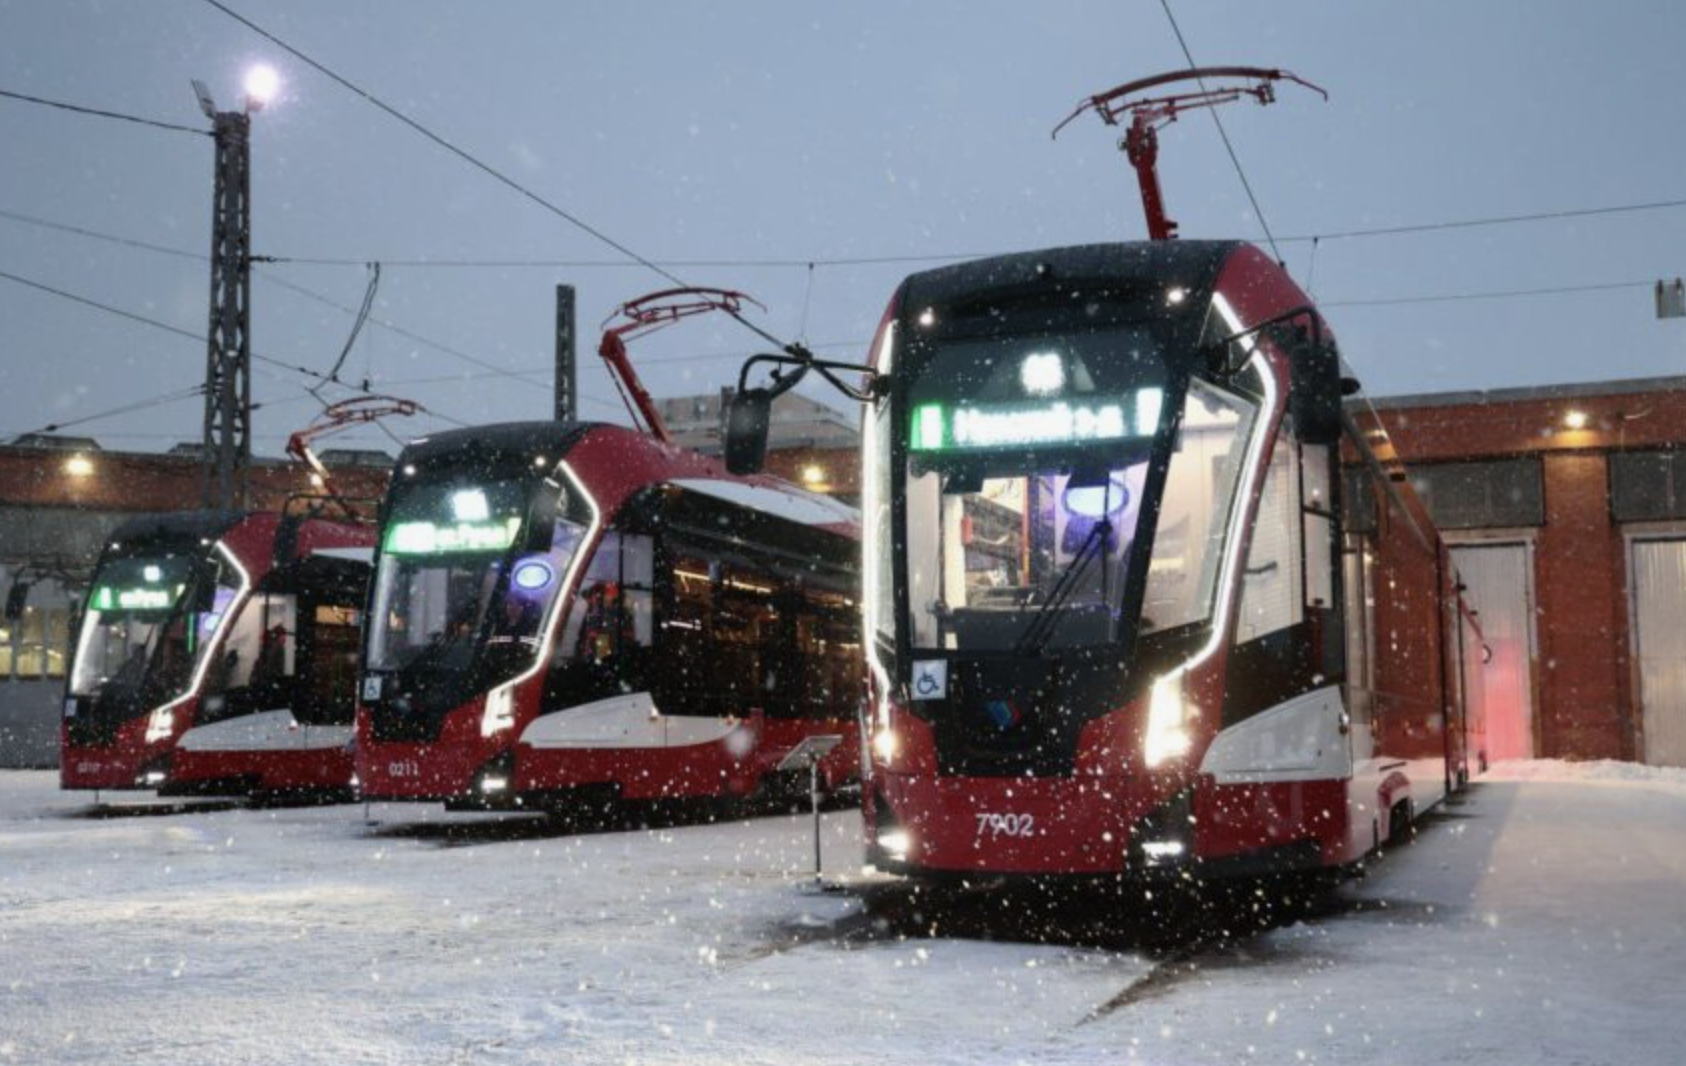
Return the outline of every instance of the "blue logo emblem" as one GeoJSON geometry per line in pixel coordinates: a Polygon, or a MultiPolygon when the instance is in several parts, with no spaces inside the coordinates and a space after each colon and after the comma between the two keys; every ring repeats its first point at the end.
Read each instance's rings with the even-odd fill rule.
{"type": "Polygon", "coordinates": [[[1017,725],[1022,719],[1022,715],[1010,700],[991,700],[985,704],[985,712],[1000,731],[1005,732],[1017,725]]]}

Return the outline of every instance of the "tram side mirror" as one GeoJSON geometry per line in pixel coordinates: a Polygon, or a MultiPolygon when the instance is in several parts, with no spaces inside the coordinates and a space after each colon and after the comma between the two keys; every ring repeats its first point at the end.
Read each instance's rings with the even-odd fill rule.
{"type": "Polygon", "coordinates": [[[759,473],[764,469],[771,415],[772,393],[766,389],[747,389],[734,394],[728,403],[725,433],[725,460],[728,471],[736,475],[759,473]]]}
{"type": "Polygon", "coordinates": [[[1347,378],[1342,375],[1338,352],[1333,345],[1306,338],[1300,340],[1294,371],[1297,380],[1289,398],[1295,426],[1305,443],[1331,444],[1339,440],[1341,433],[1342,400],[1347,394],[1347,378]]]}

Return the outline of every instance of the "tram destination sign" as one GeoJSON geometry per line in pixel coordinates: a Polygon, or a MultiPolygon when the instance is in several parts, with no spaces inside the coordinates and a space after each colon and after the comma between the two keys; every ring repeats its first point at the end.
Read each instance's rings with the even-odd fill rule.
{"type": "Polygon", "coordinates": [[[909,447],[916,452],[952,452],[1032,446],[1078,445],[1093,442],[1152,437],[1157,430],[1163,404],[1163,390],[1146,387],[1126,396],[1065,398],[1044,401],[989,404],[924,402],[913,407],[909,447]]]}
{"type": "Polygon", "coordinates": [[[94,589],[89,598],[89,608],[103,612],[120,611],[163,611],[172,608],[185,590],[185,585],[121,587],[108,585],[100,585],[94,589]]]}
{"type": "Polygon", "coordinates": [[[395,523],[387,533],[382,550],[394,555],[433,555],[459,553],[478,553],[503,551],[515,543],[521,524],[520,517],[510,517],[502,521],[459,521],[443,523],[422,520],[395,523]]]}

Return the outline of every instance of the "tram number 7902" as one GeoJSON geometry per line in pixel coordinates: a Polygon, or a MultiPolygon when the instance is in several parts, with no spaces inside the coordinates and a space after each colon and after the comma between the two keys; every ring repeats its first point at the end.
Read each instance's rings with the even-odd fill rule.
{"type": "Polygon", "coordinates": [[[977,821],[976,838],[1019,837],[1027,837],[1033,835],[1035,830],[1035,819],[1033,814],[978,812],[974,814],[977,821]]]}

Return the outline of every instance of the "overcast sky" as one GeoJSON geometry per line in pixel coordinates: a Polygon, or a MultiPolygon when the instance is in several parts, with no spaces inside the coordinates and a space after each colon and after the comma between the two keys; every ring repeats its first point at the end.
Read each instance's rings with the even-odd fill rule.
{"type": "MultiPolygon", "coordinates": [[[[1048,131],[1084,95],[1185,63],[1157,0],[1092,3],[619,3],[228,0],[231,6],[647,257],[662,259],[814,259],[1010,251],[1144,236],[1133,180],[1110,132],[1090,118],[1050,141],[1048,131]]],[[[1231,105],[1222,116],[1277,236],[1686,198],[1686,147],[1679,116],[1686,6],[1676,2],[1172,3],[1198,62],[1286,67],[1328,88],[1331,102],[1286,87],[1277,106],[1231,105]]],[[[0,88],[201,125],[188,80],[204,78],[225,107],[236,104],[244,67],[265,60],[282,70],[285,96],[254,120],[253,231],[257,254],[352,259],[606,260],[618,255],[424,139],[199,0],[0,0],[0,88]]],[[[1633,282],[1686,273],[1686,209],[1319,244],[1311,283],[1373,395],[1686,373],[1686,321],[1657,322],[1649,289],[1381,306],[1338,306],[1344,301],[1633,282]]],[[[415,340],[372,325],[352,354],[347,371],[470,423],[548,417],[554,285],[576,283],[585,327],[581,376],[586,416],[624,418],[593,354],[597,324],[616,303],[667,284],[642,267],[427,268],[387,266],[374,314],[416,334],[528,378],[498,377],[415,340]]],[[[0,100],[0,209],[200,253],[209,246],[209,140],[0,100]]],[[[0,280],[0,436],[201,382],[204,346],[0,280]]],[[[67,235],[0,217],[0,269],[202,333],[209,277],[204,263],[67,235]]],[[[765,326],[858,355],[897,282],[915,264],[824,268],[684,267],[688,282],[746,289],[766,303],[765,326]]],[[[284,280],[353,306],[362,298],[364,267],[275,264],[254,279],[254,351],[326,370],[343,344],[351,318],[276,283],[284,280]]],[[[1170,208],[1188,237],[1263,237],[1210,119],[1195,114],[1163,133],[1162,173],[1170,208]]],[[[634,348],[656,395],[711,391],[729,380],[754,337],[726,320],[681,325],[634,348]]],[[[113,447],[156,449],[199,437],[203,403],[196,399],[79,428],[113,447]]],[[[313,411],[299,378],[262,367],[256,377],[258,451],[271,454],[313,411]]],[[[1302,285],[1313,272],[1309,243],[1281,244],[1302,285]]],[[[393,427],[411,436],[439,425],[419,418],[393,427]]]]}

